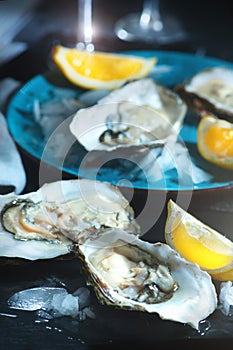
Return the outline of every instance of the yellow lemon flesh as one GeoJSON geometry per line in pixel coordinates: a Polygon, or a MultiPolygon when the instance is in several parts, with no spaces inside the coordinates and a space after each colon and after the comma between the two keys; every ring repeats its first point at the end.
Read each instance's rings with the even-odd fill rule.
{"type": "Polygon", "coordinates": [[[233,242],[226,237],[200,221],[184,210],[171,200],[168,200],[168,211],[165,229],[165,240],[172,248],[179,252],[182,256],[188,260],[198,264],[201,268],[209,273],[215,279],[224,281],[233,279],[233,242]]]}
{"type": "Polygon", "coordinates": [[[203,158],[219,166],[230,169],[233,169],[233,124],[225,120],[216,118],[213,116],[207,115],[202,118],[198,125],[197,134],[197,146],[199,151],[203,158]]]}
{"type": "Polygon", "coordinates": [[[142,78],[147,76],[157,62],[157,58],[154,57],[150,58],[144,58],[132,55],[110,53],[97,51],[92,52],[84,51],[73,48],[69,48],[59,45],[52,48],[52,57],[54,62],[63,73],[69,81],[78,86],[88,89],[98,89],[102,88],[111,89],[119,88],[128,81],[142,78]]]}

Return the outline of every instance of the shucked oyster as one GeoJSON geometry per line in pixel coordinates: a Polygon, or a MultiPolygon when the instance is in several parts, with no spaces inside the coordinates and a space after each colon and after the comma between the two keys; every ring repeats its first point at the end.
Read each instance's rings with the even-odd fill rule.
{"type": "Polygon", "coordinates": [[[139,232],[139,227],[134,218],[134,213],[127,200],[120,192],[117,188],[109,184],[91,180],[69,180],[59,181],[43,185],[38,191],[19,196],[12,194],[0,196],[1,221],[0,240],[0,256],[19,257],[32,260],[42,258],[48,258],[66,254],[70,251],[73,242],[78,242],[87,231],[90,236],[89,230],[94,234],[96,230],[105,227],[115,227],[124,228],[135,234],[139,232]]]}
{"type": "Polygon", "coordinates": [[[228,68],[222,67],[216,67],[212,68],[206,69],[198,73],[190,79],[186,80],[183,84],[177,85],[176,90],[182,97],[185,100],[189,107],[197,111],[200,115],[208,113],[212,113],[221,118],[230,120],[231,122],[233,119],[233,70],[228,68]]]}
{"type": "Polygon", "coordinates": [[[217,305],[217,300],[215,288],[209,275],[200,269],[198,265],[189,262],[184,259],[176,252],[167,245],[163,243],[159,243],[154,244],[144,241],[121,230],[111,229],[93,240],[87,240],[79,246],[79,252],[81,257],[84,262],[90,284],[92,284],[100,301],[122,308],[136,310],[146,311],[150,313],[158,313],[161,318],[188,324],[198,330],[199,321],[203,320],[213,312],[217,305]]]}
{"type": "Polygon", "coordinates": [[[163,145],[167,137],[172,134],[177,135],[182,125],[185,114],[187,109],[186,105],[178,95],[169,89],[164,87],[157,83],[153,79],[147,78],[126,84],[123,88],[115,90],[101,100],[94,106],[79,110],[75,115],[70,125],[70,131],[76,138],[88,151],[93,150],[113,150],[119,147],[125,147],[145,145],[163,145]]]}

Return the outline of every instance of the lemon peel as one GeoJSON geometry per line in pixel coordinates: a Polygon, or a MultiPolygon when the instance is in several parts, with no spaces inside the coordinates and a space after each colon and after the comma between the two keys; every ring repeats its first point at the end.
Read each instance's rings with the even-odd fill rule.
{"type": "Polygon", "coordinates": [[[197,147],[199,152],[203,158],[212,163],[221,167],[233,170],[233,124],[225,120],[216,117],[211,115],[207,115],[202,117],[198,125],[197,132],[197,147]]]}
{"type": "Polygon", "coordinates": [[[165,227],[165,241],[183,257],[188,260],[197,264],[204,270],[208,272],[214,279],[224,281],[233,280],[233,242],[222,234],[202,222],[180,207],[170,199],[167,206],[168,212],[165,227]]]}
{"type": "Polygon", "coordinates": [[[52,59],[57,66],[69,81],[78,86],[88,89],[98,89],[102,88],[111,89],[119,88],[124,84],[129,81],[143,78],[147,76],[157,62],[157,57],[146,58],[134,55],[130,55],[117,53],[112,53],[97,51],[91,52],[79,50],[75,48],[69,48],[61,45],[57,45],[52,48],[52,59]]]}

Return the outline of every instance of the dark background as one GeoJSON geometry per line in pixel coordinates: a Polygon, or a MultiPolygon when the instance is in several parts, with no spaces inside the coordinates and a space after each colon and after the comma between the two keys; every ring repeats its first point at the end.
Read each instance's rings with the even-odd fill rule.
{"type": "MultiPolygon", "coordinates": [[[[215,334],[215,339],[205,339],[191,330],[187,327],[167,322],[162,322],[153,316],[136,313],[129,313],[97,305],[98,322],[91,322],[83,323],[78,330],[69,321],[64,324],[58,322],[49,328],[44,324],[36,323],[34,316],[19,312],[17,319],[1,316],[1,312],[10,310],[4,310],[5,298],[14,291],[26,288],[36,284],[46,284],[51,276],[55,276],[66,284],[71,290],[76,288],[86,281],[79,274],[80,265],[77,261],[49,262],[32,263],[14,266],[5,265],[1,266],[0,275],[0,349],[18,349],[23,350],[46,349],[85,349],[96,344],[99,349],[139,345],[146,348],[172,346],[182,348],[195,348],[200,346],[211,348],[217,344],[218,347],[225,346],[227,341],[224,337],[224,331],[215,334]],[[100,343],[95,344],[95,338],[100,339],[100,343]],[[171,337],[177,340],[170,341],[171,337]]],[[[168,45],[159,45],[154,42],[147,43],[139,42],[130,43],[119,40],[114,33],[114,24],[121,17],[131,12],[136,12],[142,10],[142,1],[126,0],[111,1],[107,0],[93,0],[93,22],[97,29],[93,39],[97,50],[111,51],[134,50],[143,49],[177,51],[210,56],[233,61],[233,2],[229,0],[214,1],[206,0],[189,1],[185,0],[161,0],[161,11],[165,21],[170,16],[174,16],[179,19],[188,35],[186,40],[179,42],[173,42],[168,45]]],[[[77,39],[77,0],[40,0],[32,20],[17,36],[15,40],[28,42],[28,50],[4,65],[0,66],[0,78],[10,77],[25,82],[35,75],[47,71],[51,65],[51,49],[54,44],[72,45],[77,39]]],[[[28,179],[25,192],[37,189],[38,183],[38,163],[19,149],[21,153],[28,179]]],[[[208,221],[214,220],[221,229],[221,221],[229,219],[214,213],[208,213],[208,221]]],[[[200,209],[204,219],[208,211],[200,209]]],[[[48,169],[52,179],[54,169],[48,169]]],[[[199,201],[204,205],[203,196],[199,201]]],[[[232,192],[228,192],[228,197],[232,197],[232,192]]],[[[220,199],[224,201],[224,196],[220,195],[220,199]]]]}
{"type": "MultiPolygon", "coordinates": [[[[168,45],[159,45],[153,42],[149,43],[136,42],[136,43],[123,42],[116,37],[114,33],[114,25],[117,20],[123,16],[131,12],[139,12],[142,8],[142,1],[131,1],[121,0],[115,1],[97,0],[93,0],[93,24],[96,29],[93,39],[97,50],[111,51],[137,49],[157,49],[181,51],[188,52],[217,57],[228,60],[233,60],[233,47],[232,43],[233,33],[233,2],[229,0],[216,1],[206,0],[186,1],[188,0],[161,0],[160,9],[165,22],[169,16],[174,16],[179,20],[188,36],[185,41],[177,43],[175,42],[168,45]]],[[[20,80],[26,80],[38,72],[42,72],[48,68],[48,58],[50,51],[50,47],[55,43],[59,42],[68,45],[70,45],[76,41],[78,36],[77,15],[77,0],[48,0],[40,0],[36,8],[34,18],[18,35],[16,40],[26,41],[29,45],[30,50],[16,59],[10,64],[0,68],[0,77],[11,75],[20,80]]]]}

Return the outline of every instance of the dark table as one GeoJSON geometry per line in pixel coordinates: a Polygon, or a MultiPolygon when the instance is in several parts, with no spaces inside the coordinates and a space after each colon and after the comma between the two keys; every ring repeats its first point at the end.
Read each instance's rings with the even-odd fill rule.
{"type": "MultiPolygon", "coordinates": [[[[85,285],[85,278],[81,271],[81,263],[76,260],[65,260],[43,261],[33,263],[11,264],[2,265],[0,272],[0,307],[0,348],[27,350],[42,349],[63,349],[110,348],[139,345],[144,347],[165,346],[198,346],[202,345],[210,347],[217,343],[221,346],[228,344],[233,339],[225,339],[224,332],[217,333],[212,337],[203,337],[192,330],[188,327],[175,324],[168,321],[162,321],[151,315],[146,315],[135,312],[129,313],[99,305],[94,295],[92,296],[97,315],[96,320],[89,320],[79,324],[69,319],[64,321],[58,319],[53,324],[37,322],[35,316],[26,312],[18,312],[16,318],[3,316],[1,312],[12,313],[5,306],[5,300],[15,291],[46,283],[54,278],[65,283],[68,289],[73,290],[81,285],[85,285]]],[[[186,40],[165,45],[159,45],[155,43],[131,42],[123,42],[116,37],[113,30],[113,26],[117,19],[130,12],[140,11],[142,5],[142,1],[114,1],[94,0],[93,22],[100,27],[98,34],[94,39],[96,50],[115,51],[140,49],[177,51],[210,56],[233,61],[232,35],[233,31],[233,2],[225,0],[217,3],[207,0],[189,2],[180,0],[173,1],[165,0],[161,1],[161,8],[165,18],[171,14],[177,16],[182,22],[188,36],[186,40]]],[[[77,0],[55,1],[48,1],[44,0],[39,3],[32,21],[19,34],[17,39],[28,42],[28,50],[13,60],[0,67],[0,78],[11,77],[24,83],[37,74],[43,73],[51,68],[51,47],[55,44],[71,45],[76,39],[77,25],[76,21],[77,9],[77,0]]],[[[230,213],[213,211],[209,210],[209,203],[230,201],[232,197],[232,188],[225,191],[208,194],[204,197],[198,194],[193,197],[190,208],[198,217],[218,230],[226,233],[232,230],[232,217],[230,213]]],[[[39,184],[39,162],[24,151],[18,145],[27,175],[27,184],[24,193],[38,189],[39,184]]],[[[49,181],[56,179],[56,170],[46,165],[49,181]]],[[[140,195],[135,197],[133,204],[136,212],[140,210],[142,199],[140,195]]],[[[165,216],[161,216],[153,229],[160,230],[164,224],[165,216]]],[[[63,174],[63,178],[69,178],[68,174],[63,174]]]]}

